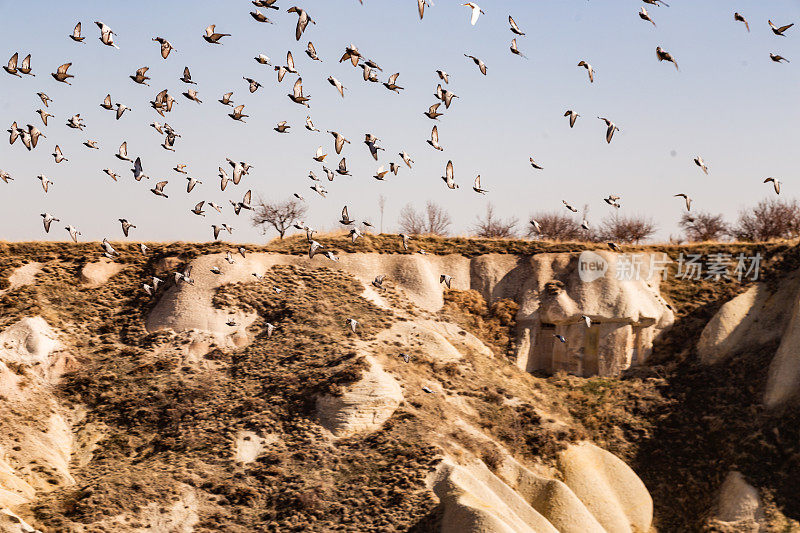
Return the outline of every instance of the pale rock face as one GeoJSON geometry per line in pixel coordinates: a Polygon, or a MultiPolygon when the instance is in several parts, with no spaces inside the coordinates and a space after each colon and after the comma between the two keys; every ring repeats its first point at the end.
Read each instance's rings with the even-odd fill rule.
{"type": "Polygon", "coordinates": [[[652,515],[652,500],[642,482],[623,462],[611,454],[588,443],[570,446],[559,458],[559,472],[537,473],[525,467],[509,456],[504,457],[497,474],[490,471],[483,462],[473,458],[457,462],[451,459],[444,460],[429,479],[429,483],[444,507],[442,532],[463,533],[505,532],[512,533],[547,532],[576,533],[632,532],[645,533],[650,530],[652,515]],[[564,481],[557,480],[554,476],[564,477],[564,481]]]}
{"type": "Polygon", "coordinates": [[[149,316],[146,325],[149,332],[167,328],[179,332],[194,329],[216,335],[222,345],[240,347],[249,342],[245,328],[255,320],[254,316],[234,315],[239,328],[233,331],[226,324],[230,314],[212,308],[211,302],[216,288],[228,283],[253,281],[252,273],[263,274],[274,265],[294,265],[310,268],[337,268],[350,273],[364,284],[366,297],[382,306],[387,306],[380,294],[370,289],[370,283],[378,275],[384,275],[422,309],[433,312],[441,309],[446,287],[438,282],[441,274],[453,276],[452,290],[478,290],[490,303],[499,298],[511,298],[521,306],[518,313],[517,364],[525,370],[565,370],[584,375],[615,375],[633,364],[642,364],[650,354],[653,340],[673,323],[674,316],[659,292],[660,277],[649,273],[650,255],[639,257],[640,280],[617,280],[615,274],[619,259],[618,254],[599,252],[598,256],[609,264],[605,277],[589,282],[580,281],[578,256],[574,254],[540,254],[529,257],[492,254],[469,258],[459,255],[421,255],[364,253],[340,254],[341,262],[333,263],[322,256],[314,257],[258,253],[237,259],[236,265],[228,265],[221,254],[200,257],[192,262],[195,285],[180,284],[167,289],[149,316]],[[554,334],[564,335],[569,341],[564,347],[554,343],[554,334]],[[587,329],[581,318],[585,313],[596,323],[587,329]],[[212,266],[219,266],[224,274],[218,276],[208,272],[212,266]]]}
{"type": "Polygon", "coordinates": [[[35,262],[30,262],[14,270],[8,277],[9,287],[4,290],[0,290],[0,294],[13,291],[24,286],[35,284],[36,275],[41,271],[41,263],[35,262]]]}
{"type": "Polygon", "coordinates": [[[730,527],[735,527],[737,531],[750,531],[756,533],[762,530],[765,520],[765,514],[758,491],[746,482],[741,473],[732,470],[726,477],[721,487],[718,502],[714,519],[730,527]]]}
{"type": "Polygon", "coordinates": [[[559,455],[559,468],[563,475],[564,482],[581,500],[607,531],[622,532],[646,532],[650,530],[653,510],[652,498],[643,483],[628,465],[612,454],[590,443],[582,443],[577,445],[573,445],[559,455]]]}
{"type": "Polygon", "coordinates": [[[67,366],[69,358],[63,351],[57,334],[42,317],[27,317],[0,332],[0,385],[9,412],[4,419],[4,431],[0,433],[0,507],[18,505],[32,499],[37,491],[50,491],[60,486],[74,484],[69,468],[73,446],[73,437],[70,426],[52,396],[52,386],[67,366]],[[31,424],[33,412],[38,423],[31,424]]]}
{"type": "Polygon", "coordinates": [[[761,349],[764,345],[779,341],[778,349],[769,366],[768,376],[763,402],[769,408],[776,408],[783,405],[800,391],[800,293],[800,272],[796,272],[783,279],[775,290],[770,290],[766,285],[758,283],[722,306],[703,331],[697,347],[702,363],[715,364],[738,352],[761,349]]]}
{"type": "Polygon", "coordinates": [[[338,437],[371,432],[377,430],[385,421],[389,419],[403,400],[403,393],[401,387],[391,374],[385,372],[380,364],[371,357],[367,356],[368,369],[359,381],[349,386],[341,396],[322,396],[317,401],[317,416],[322,426],[338,437]]]}
{"type": "Polygon", "coordinates": [[[725,303],[704,329],[698,342],[697,349],[703,364],[714,364],[725,359],[736,350],[742,348],[742,342],[745,341],[744,334],[756,319],[758,310],[764,305],[768,294],[766,287],[759,283],[752,286],[748,290],[725,303]]]}
{"type": "Polygon", "coordinates": [[[80,278],[82,285],[87,288],[97,288],[107,283],[112,277],[120,272],[124,267],[120,264],[112,261],[103,256],[99,261],[87,264],[81,269],[80,278]]]}

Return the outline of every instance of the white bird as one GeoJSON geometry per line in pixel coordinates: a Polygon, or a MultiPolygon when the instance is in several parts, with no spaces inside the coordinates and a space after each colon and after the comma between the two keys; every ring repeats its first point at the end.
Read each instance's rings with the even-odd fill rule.
{"type": "Polygon", "coordinates": [[[775,190],[776,194],[780,194],[780,181],[773,177],[769,177],[765,179],[763,183],[765,183],[772,182],[774,190],[775,190]]]}
{"type": "Polygon", "coordinates": [[[439,142],[438,127],[434,125],[431,132],[431,139],[427,141],[428,144],[437,150],[441,151],[445,150],[440,146],[439,142]]]}
{"type": "Polygon", "coordinates": [[[163,191],[164,187],[166,186],[168,182],[166,181],[162,181],[157,183],[153,189],[151,189],[151,192],[156,195],[161,197],[168,198],[168,197],[163,191]]]}
{"type": "Polygon", "coordinates": [[[191,193],[195,186],[199,184],[202,184],[203,182],[195,178],[187,176],[187,193],[191,193]]]}
{"type": "Polygon", "coordinates": [[[474,191],[481,194],[486,194],[487,190],[481,188],[481,184],[480,181],[481,177],[479,174],[475,179],[474,183],[473,188],[474,191]]]}
{"type": "Polygon", "coordinates": [[[49,185],[53,184],[53,182],[49,180],[47,176],[41,174],[36,177],[40,180],[40,181],[45,192],[46,193],[47,193],[49,189],[49,185]]]}
{"type": "Polygon", "coordinates": [[[127,148],[127,142],[123,142],[120,146],[118,152],[116,156],[118,159],[130,162],[132,162],[130,158],[128,157],[127,148]]]}
{"type": "Polygon", "coordinates": [[[483,10],[476,4],[472,2],[469,2],[461,5],[465,6],[470,7],[472,12],[471,13],[471,25],[475,26],[481,14],[485,14],[483,10]]]}
{"type": "Polygon", "coordinates": [[[94,23],[100,28],[101,34],[100,39],[103,44],[119,49],[119,48],[114,42],[114,37],[115,33],[108,26],[101,22],[97,21],[94,23]]]}
{"type": "Polygon", "coordinates": [[[440,284],[444,283],[448,289],[450,289],[453,278],[449,275],[445,274],[441,274],[440,277],[440,284]]]}
{"type": "Polygon", "coordinates": [[[693,159],[695,163],[695,164],[700,167],[705,174],[708,175],[708,168],[706,164],[701,156],[697,156],[693,159]]]}
{"type": "Polygon", "coordinates": [[[60,148],[57,144],[52,155],[55,159],[55,163],[60,163],[63,161],[67,161],[69,160],[65,157],[64,157],[60,148]]]}
{"type": "Polygon", "coordinates": [[[51,225],[53,221],[60,221],[60,219],[56,218],[52,215],[48,213],[44,213],[40,215],[42,217],[43,221],[44,228],[47,234],[48,233],[49,233],[51,225]]]}
{"type": "Polygon", "coordinates": [[[579,67],[583,67],[587,70],[589,78],[591,83],[593,83],[593,78],[594,70],[592,66],[590,64],[583,60],[581,60],[578,64],[579,67]]]}
{"type": "Polygon", "coordinates": [[[134,168],[130,170],[132,170],[134,177],[135,181],[141,181],[142,178],[146,178],[149,179],[149,177],[143,173],[143,168],[141,158],[137,157],[134,163],[134,168]]]}
{"type": "Polygon", "coordinates": [[[612,121],[607,118],[601,117],[597,117],[606,123],[607,127],[606,139],[608,144],[610,144],[613,137],[615,131],[621,131],[612,121]]]}
{"type": "Polygon", "coordinates": [[[350,328],[353,333],[356,333],[356,329],[359,324],[360,323],[356,320],[352,318],[347,318],[346,321],[346,325],[350,328]]]}
{"type": "Polygon", "coordinates": [[[73,241],[77,243],[78,241],[77,237],[82,233],[79,231],[74,227],[70,225],[65,228],[69,233],[69,234],[73,241]]]}
{"type": "Polygon", "coordinates": [[[687,211],[691,211],[691,206],[692,200],[689,196],[683,193],[680,193],[673,196],[677,197],[681,197],[684,199],[687,211]]]}
{"type": "Polygon", "coordinates": [[[571,128],[573,128],[575,124],[577,119],[580,115],[576,113],[572,110],[568,110],[564,113],[564,117],[569,117],[570,127],[571,128]]]}
{"type": "Polygon", "coordinates": [[[448,161],[446,168],[446,175],[442,177],[446,184],[449,189],[453,190],[459,188],[459,185],[454,183],[454,170],[452,161],[448,161]]]}

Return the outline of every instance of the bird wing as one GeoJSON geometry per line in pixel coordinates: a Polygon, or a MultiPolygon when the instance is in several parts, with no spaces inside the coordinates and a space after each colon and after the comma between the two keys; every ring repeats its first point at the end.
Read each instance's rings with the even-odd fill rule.
{"type": "Polygon", "coordinates": [[[390,76],[388,81],[389,85],[395,85],[396,81],[399,76],[399,73],[396,73],[390,76]]]}
{"type": "Polygon", "coordinates": [[[346,172],[346,158],[342,158],[342,159],[339,164],[339,170],[343,172],[346,172]]]}
{"type": "Polygon", "coordinates": [[[480,189],[480,175],[478,175],[475,179],[474,184],[474,188],[476,189],[480,189]]]}
{"type": "Polygon", "coordinates": [[[521,33],[521,31],[511,15],[510,17],[510,14],[508,18],[510,26],[515,30],[521,33]]]}
{"type": "Polygon", "coordinates": [[[137,77],[144,77],[146,73],[149,69],[149,67],[142,67],[136,70],[137,77]]]}
{"type": "Polygon", "coordinates": [[[471,20],[471,25],[475,26],[477,22],[480,15],[480,9],[478,6],[472,5],[474,6],[471,6],[472,11],[471,20]]]}
{"type": "Polygon", "coordinates": [[[10,59],[8,63],[8,69],[12,71],[16,69],[18,60],[18,53],[15,53],[10,59]]]}
{"type": "Polygon", "coordinates": [[[308,24],[310,19],[305,11],[301,10],[300,9],[298,21],[296,29],[296,40],[299,41],[308,24]]]}
{"type": "Polygon", "coordinates": [[[448,161],[446,169],[446,175],[448,182],[448,183],[453,181],[454,176],[454,170],[452,161],[448,161]]]}
{"type": "Polygon", "coordinates": [[[293,94],[295,98],[302,98],[303,96],[302,83],[302,78],[298,78],[294,85],[293,90],[293,94]]]}
{"type": "Polygon", "coordinates": [[[295,70],[295,65],[291,51],[287,51],[287,66],[288,66],[290,70],[295,70]]]}
{"type": "Polygon", "coordinates": [[[349,220],[348,210],[347,206],[344,206],[342,212],[342,220],[349,220]]]}
{"type": "Polygon", "coordinates": [[[164,187],[166,186],[168,182],[166,181],[161,181],[163,182],[159,182],[155,185],[155,189],[159,191],[159,192],[163,192],[164,187]]]}
{"type": "Polygon", "coordinates": [[[437,103],[431,106],[430,105],[429,112],[431,114],[433,114],[437,112],[437,110],[441,104],[439,103],[437,103]]]}
{"type": "Polygon", "coordinates": [[[781,33],[787,30],[793,26],[795,24],[793,23],[786,25],[778,28],[778,32],[782,32],[781,33]]]}
{"type": "Polygon", "coordinates": [[[434,126],[431,133],[431,141],[434,146],[438,146],[439,141],[438,130],[437,126],[434,126]]]}
{"type": "MultiPolygon", "coordinates": [[[[68,69],[71,65],[73,63],[67,63],[58,67],[57,72],[59,74],[66,74],[68,69]]],[[[16,59],[14,62],[15,62],[16,65],[16,59]]],[[[16,58],[16,53],[15,56],[16,58]]]]}
{"type": "Polygon", "coordinates": [[[425,4],[425,0],[418,0],[418,9],[420,20],[422,20],[424,16],[425,4]]]}
{"type": "Polygon", "coordinates": [[[76,38],[81,36],[81,22],[78,22],[75,27],[73,31],[73,36],[76,37],[76,38]]]}
{"type": "Polygon", "coordinates": [[[242,203],[249,206],[251,202],[252,195],[252,191],[248,190],[245,194],[243,198],[243,202],[242,203]]]}
{"type": "Polygon", "coordinates": [[[307,48],[307,49],[310,54],[311,55],[316,57],[316,51],[314,46],[312,42],[309,41],[307,48]]]}
{"type": "Polygon", "coordinates": [[[184,68],[184,78],[188,80],[191,80],[191,75],[188,66],[184,68]]]}
{"type": "Polygon", "coordinates": [[[213,24],[207,27],[205,31],[206,36],[211,37],[213,34],[215,29],[215,25],[213,24]]]}
{"type": "Polygon", "coordinates": [[[122,143],[119,149],[119,155],[125,157],[127,157],[127,143],[126,141],[122,143]]]}

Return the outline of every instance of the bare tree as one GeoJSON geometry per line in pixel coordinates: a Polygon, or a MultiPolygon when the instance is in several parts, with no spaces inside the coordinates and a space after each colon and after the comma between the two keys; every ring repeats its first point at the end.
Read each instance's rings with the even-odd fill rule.
{"type": "Polygon", "coordinates": [[[720,240],[730,233],[728,225],[721,214],[715,215],[705,212],[692,214],[686,211],[679,222],[679,226],[684,230],[687,240],[691,242],[716,241],[720,240]]]}
{"type": "Polygon", "coordinates": [[[493,204],[489,203],[486,208],[486,214],[484,218],[478,217],[477,221],[472,229],[476,236],[487,238],[510,238],[516,236],[516,226],[518,223],[518,218],[514,217],[504,220],[495,217],[493,204]]]}
{"type": "Polygon", "coordinates": [[[574,241],[580,238],[582,229],[580,223],[574,218],[564,213],[558,212],[541,212],[533,214],[531,219],[539,224],[539,230],[531,223],[527,230],[527,235],[531,237],[543,240],[560,241],[574,241]]]}
{"type": "Polygon", "coordinates": [[[402,232],[413,235],[431,235],[444,236],[448,234],[450,226],[452,222],[448,213],[444,208],[433,202],[427,201],[424,211],[418,211],[410,204],[406,205],[400,212],[399,226],[402,232]]]}
{"type": "Polygon", "coordinates": [[[386,198],[382,193],[378,199],[378,204],[380,211],[380,232],[382,235],[384,228],[384,215],[386,202],[386,198]]]}
{"type": "Polygon", "coordinates": [[[747,241],[765,241],[773,239],[785,239],[797,237],[800,233],[800,204],[795,200],[773,200],[762,200],[754,207],[748,208],[741,211],[737,222],[731,230],[731,235],[738,240],[747,241]]]}
{"type": "Polygon", "coordinates": [[[657,231],[657,227],[651,219],[641,215],[623,216],[615,214],[604,219],[599,229],[598,235],[603,239],[617,242],[628,243],[638,243],[649,238],[657,231]]]}
{"type": "Polygon", "coordinates": [[[261,227],[262,233],[266,234],[270,226],[277,231],[282,239],[292,224],[304,217],[307,211],[307,207],[299,201],[292,199],[287,200],[283,202],[273,202],[269,203],[260,198],[254,207],[253,221],[254,227],[261,227]]]}

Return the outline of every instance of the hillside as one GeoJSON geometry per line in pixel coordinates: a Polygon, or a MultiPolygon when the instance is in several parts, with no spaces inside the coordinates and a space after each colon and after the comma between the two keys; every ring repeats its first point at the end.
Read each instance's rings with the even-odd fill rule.
{"type": "MultiPolygon", "coordinates": [[[[113,243],[121,255],[112,261],[102,258],[99,244],[0,243],[0,380],[4,384],[0,474],[0,523],[5,531],[251,531],[647,531],[743,530],[748,527],[798,528],[800,492],[797,480],[800,434],[794,396],[776,408],[762,404],[783,329],[763,341],[742,342],[725,357],[710,364],[698,355],[698,341],[723,304],[754,286],[733,280],[680,280],[670,275],[657,289],[674,314],[674,323],[654,340],[650,358],[617,376],[580,377],[563,371],[529,373],[519,367],[520,329],[547,280],[564,279],[564,290],[580,303],[571,258],[581,251],[604,249],[594,244],[423,238],[404,250],[397,235],[379,235],[352,242],[340,235],[317,238],[341,259],[309,258],[306,240],[296,237],[262,246],[225,244],[149,243],[147,255],[136,244],[113,243]],[[152,299],[141,287],[155,275],[165,280],[152,299]],[[175,280],[174,273],[192,265],[193,284],[175,280]],[[450,291],[437,278],[444,272],[454,276],[450,291]],[[741,502],[747,486],[755,492],[750,505],[741,502]],[[377,274],[387,275],[382,288],[370,284],[377,274]],[[354,333],[344,322],[350,317],[358,322],[354,333]]],[[[762,291],[782,294],[800,265],[796,243],[630,247],[628,253],[763,255],[762,291]]],[[[791,312],[776,310],[785,322],[791,312]]]]}

